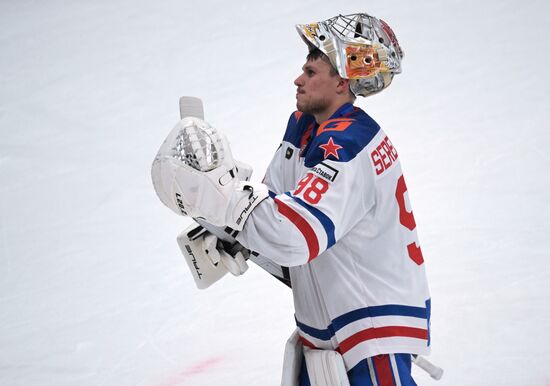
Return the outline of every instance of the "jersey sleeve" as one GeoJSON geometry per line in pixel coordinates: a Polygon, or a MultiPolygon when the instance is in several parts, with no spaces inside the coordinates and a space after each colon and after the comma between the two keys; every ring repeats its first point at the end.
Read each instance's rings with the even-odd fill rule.
{"type": "Polygon", "coordinates": [[[282,142],[277,149],[267,169],[263,179],[261,183],[265,184],[270,192],[274,192],[277,191],[279,186],[281,186],[282,178],[276,174],[271,171],[277,169],[277,165],[281,163],[282,149],[282,142]]]}
{"type": "Polygon", "coordinates": [[[288,178],[289,171],[284,167],[285,160],[296,156],[299,151],[299,143],[305,126],[311,119],[297,110],[290,115],[282,142],[277,149],[267,169],[262,182],[266,185],[271,193],[280,193],[284,191],[285,186],[285,182],[288,178]]]}
{"type": "MultiPolygon", "coordinates": [[[[272,259],[279,264],[287,266],[302,265],[317,257],[343,237],[373,208],[375,197],[373,186],[374,180],[371,168],[362,167],[361,151],[373,135],[363,135],[360,128],[343,130],[324,130],[322,125],[317,136],[313,139],[304,161],[306,167],[297,184],[292,189],[277,194],[273,193],[252,212],[243,230],[237,237],[242,244],[272,259]]],[[[272,170],[273,175],[277,175],[277,170],[272,170]]]]}

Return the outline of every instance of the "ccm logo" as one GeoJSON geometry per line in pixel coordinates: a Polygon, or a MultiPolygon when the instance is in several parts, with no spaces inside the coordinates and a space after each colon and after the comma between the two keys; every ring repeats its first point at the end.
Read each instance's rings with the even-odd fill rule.
{"type": "Polygon", "coordinates": [[[379,175],[389,168],[394,164],[398,157],[397,151],[396,151],[388,137],[386,136],[380,144],[373,150],[371,154],[371,158],[374,164],[375,168],[376,174],[379,175]]]}

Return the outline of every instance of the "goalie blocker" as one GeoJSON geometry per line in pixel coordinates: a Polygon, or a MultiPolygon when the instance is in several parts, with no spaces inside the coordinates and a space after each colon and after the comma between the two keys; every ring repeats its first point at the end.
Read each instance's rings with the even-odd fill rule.
{"type": "Polygon", "coordinates": [[[236,242],[232,244],[223,241],[199,224],[193,224],[180,234],[177,238],[177,242],[191,272],[196,285],[200,289],[205,289],[223,277],[227,272],[231,272],[235,276],[241,276],[248,268],[246,261],[248,259],[249,251],[236,242]]]}

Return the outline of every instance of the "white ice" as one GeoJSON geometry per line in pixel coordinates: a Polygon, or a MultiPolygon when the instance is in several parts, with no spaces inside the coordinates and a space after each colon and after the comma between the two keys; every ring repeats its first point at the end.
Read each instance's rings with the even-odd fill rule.
{"type": "Polygon", "coordinates": [[[207,120],[228,133],[235,155],[254,166],[259,180],[283,134],[288,115],[294,108],[295,79],[307,52],[293,24],[325,19],[338,13],[369,12],[386,20],[393,27],[405,50],[404,71],[383,94],[359,102],[385,129],[400,152],[429,275],[433,307],[431,360],[446,369],[443,380],[436,382],[417,369],[413,371],[420,385],[463,386],[495,385],[550,386],[550,230],[549,123],[550,3],[544,0],[357,1],[297,1],[143,0],[61,1],[5,0],[0,3],[0,380],[2,386],[54,385],[157,386],[204,385],[279,385],[284,342],[293,329],[293,311],[290,291],[256,267],[240,278],[229,277],[204,292],[196,289],[174,240],[190,221],[175,216],[157,200],[150,179],[150,165],[157,148],[178,119],[178,96],[193,95],[204,98],[207,120]]]}

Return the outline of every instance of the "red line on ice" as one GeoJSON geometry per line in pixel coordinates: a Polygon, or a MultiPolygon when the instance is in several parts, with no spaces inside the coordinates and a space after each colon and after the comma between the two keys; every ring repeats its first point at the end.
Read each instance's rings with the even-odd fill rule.
{"type": "Polygon", "coordinates": [[[184,382],[189,378],[202,373],[210,369],[218,364],[223,361],[223,357],[212,357],[196,364],[182,371],[174,376],[169,380],[163,383],[159,386],[176,386],[180,385],[184,382]]]}

